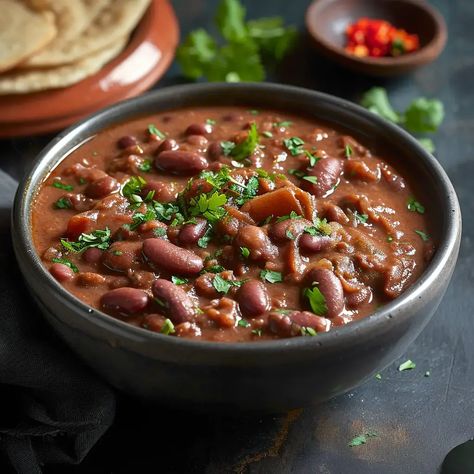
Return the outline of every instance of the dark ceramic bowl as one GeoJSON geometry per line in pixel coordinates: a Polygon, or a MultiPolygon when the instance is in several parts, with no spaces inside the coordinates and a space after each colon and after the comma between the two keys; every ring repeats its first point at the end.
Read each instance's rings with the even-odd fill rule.
{"type": "Polygon", "coordinates": [[[234,409],[280,411],[324,400],[351,389],[388,365],[401,355],[429,321],[448,286],[457,259],[461,230],[461,215],[455,191],[440,164],[403,130],[354,104],[338,98],[304,89],[272,84],[203,84],[168,88],[108,108],[60,134],[41,153],[32,171],[19,187],[13,210],[13,240],[19,265],[31,292],[51,326],[77,354],[115,387],[145,399],[193,408],[234,409]],[[222,343],[193,341],[162,335],[132,326],[90,308],[63,289],[44,268],[32,245],[30,210],[38,188],[50,171],[73,149],[103,128],[135,117],[182,106],[211,104],[246,104],[252,107],[280,108],[308,114],[346,129],[366,142],[392,150],[394,156],[401,157],[417,181],[425,184],[424,197],[434,211],[433,222],[438,242],[437,251],[423,276],[401,296],[369,317],[313,338],[302,337],[255,343],[222,343]]]}
{"type": "Polygon", "coordinates": [[[306,26],[316,48],[320,52],[341,65],[348,68],[368,75],[381,76],[394,76],[406,73],[431,62],[437,58],[444,48],[447,38],[447,29],[443,17],[431,6],[426,1],[420,0],[315,0],[308,9],[306,15],[306,26]],[[403,28],[409,33],[418,34],[420,41],[420,49],[415,52],[397,57],[369,58],[361,58],[345,51],[346,37],[345,32],[348,25],[355,22],[362,17],[387,20],[398,28],[403,28]]]}

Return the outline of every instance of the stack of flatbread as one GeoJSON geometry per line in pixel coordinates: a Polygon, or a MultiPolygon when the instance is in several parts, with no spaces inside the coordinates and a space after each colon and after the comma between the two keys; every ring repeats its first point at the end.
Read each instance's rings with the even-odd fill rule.
{"type": "Polygon", "coordinates": [[[130,35],[144,14],[151,0],[0,0],[0,95],[30,93],[48,89],[68,87],[96,73],[123,50],[127,43],[130,35]]]}

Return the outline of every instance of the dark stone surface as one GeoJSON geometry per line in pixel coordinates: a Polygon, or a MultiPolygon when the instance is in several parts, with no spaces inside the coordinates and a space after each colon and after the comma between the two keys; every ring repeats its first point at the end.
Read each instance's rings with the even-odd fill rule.
{"type": "MultiPolygon", "coordinates": [[[[440,98],[445,104],[447,118],[434,138],[437,148],[436,155],[451,178],[460,198],[464,219],[464,230],[459,261],[452,283],[435,317],[403,357],[383,372],[381,380],[374,380],[345,395],[320,406],[292,412],[284,416],[232,418],[174,412],[169,409],[137,405],[127,398],[120,399],[116,424],[79,467],[49,467],[44,472],[57,473],[225,473],[344,473],[385,474],[406,473],[428,474],[439,471],[444,458],[452,448],[474,436],[474,241],[474,201],[471,195],[474,172],[474,2],[466,0],[438,0],[430,2],[440,9],[447,22],[450,36],[446,50],[437,62],[408,77],[385,81],[356,76],[338,68],[316,56],[305,39],[273,80],[316,89],[357,101],[363,91],[374,85],[385,85],[396,106],[402,109],[414,98],[421,95],[440,98]],[[347,444],[355,435],[374,430],[378,435],[362,446],[351,448],[347,444]],[[408,358],[416,362],[416,369],[403,372],[397,370],[398,364],[408,358]]],[[[2,168],[19,179],[27,169],[37,151],[48,141],[48,137],[0,141],[2,168]]],[[[280,15],[303,30],[304,11],[309,2],[304,0],[247,1],[249,17],[280,15]]],[[[176,0],[175,5],[183,33],[195,28],[212,24],[212,13],[218,1],[176,0]]],[[[175,64],[157,87],[184,82],[175,64]]]]}

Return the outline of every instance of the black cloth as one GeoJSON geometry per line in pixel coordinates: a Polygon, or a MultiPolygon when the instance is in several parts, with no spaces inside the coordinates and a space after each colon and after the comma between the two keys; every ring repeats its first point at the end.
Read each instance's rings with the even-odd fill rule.
{"type": "Polygon", "coordinates": [[[21,278],[13,252],[10,234],[10,207],[16,183],[0,170],[0,447],[16,471],[22,474],[41,473],[41,466],[47,463],[79,463],[111,425],[115,414],[115,395],[112,389],[87,368],[56,336],[42,318],[21,278]]]}

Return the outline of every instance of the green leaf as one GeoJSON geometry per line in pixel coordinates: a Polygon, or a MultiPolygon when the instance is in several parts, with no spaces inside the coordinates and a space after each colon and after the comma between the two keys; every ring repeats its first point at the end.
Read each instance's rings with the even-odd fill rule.
{"type": "Polygon", "coordinates": [[[238,326],[246,328],[250,326],[250,323],[244,319],[240,319],[237,324],[238,326]]]}
{"type": "Polygon", "coordinates": [[[284,139],[284,144],[285,146],[291,154],[292,156],[296,156],[304,152],[303,147],[305,143],[301,138],[297,137],[290,137],[292,138],[284,139]]]}
{"type": "Polygon", "coordinates": [[[304,232],[309,234],[313,236],[323,235],[327,236],[331,234],[332,232],[332,228],[329,224],[325,218],[324,219],[316,218],[313,223],[313,226],[307,227],[305,228],[304,232]]]}
{"type": "Polygon", "coordinates": [[[309,327],[302,326],[301,329],[301,335],[304,336],[309,336],[313,337],[317,335],[317,333],[313,328],[309,327]]]}
{"type": "Polygon", "coordinates": [[[379,87],[375,87],[365,92],[361,100],[361,105],[363,106],[372,112],[392,122],[397,123],[401,121],[400,115],[395,111],[390,103],[387,92],[384,88],[379,87]]]}
{"type": "Polygon", "coordinates": [[[65,239],[61,239],[61,243],[65,249],[72,252],[77,253],[81,252],[89,248],[98,248],[102,250],[106,250],[110,245],[111,232],[109,228],[104,229],[106,230],[95,230],[89,234],[83,233],[79,236],[77,241],[69,241],[65,239]]]}
{"type": "Polygon", "coordinates": [[[216,291],[220,293],[226,294],[232,286],[232,284],[228,281],[223,279],[220,275],[216,275],[213,280],[212,284],[216,291]]]}
{"type": "MultiPolygon", "coordinates": [[[[255,150],[258,145],[259,140],[259,136],[256,124],[253,121],[248,132],[246,139],[241,142],[237,144],[232,148],[229,155],[238,161],[241,161],[249,157],[255,150]]],[[[222,142],[221,145],[222,148],[222,142]]]]}
{"type": "Polygon", "coordinates": [[[419,230],[415,230],[415,233],[419,235],[424,242],[427,242],[429,239],[429,235],[423,231],[419,230]]]}
{"type": "Polygon", "coordinates": [[[218,28],[223,37],[229,41],[238,41],[248,37],[248,31],[245,22],[245,9],[238,0],[221,0],[218,6],[215,20],[218,28]]]}
{"type": "Polygon", "coordinates": [[[382,380],[382,375],[379,373],[378,372],[375,376],[376,379],[378,380],[382,380]]]}
{"type": "Polygon", "coordinates": [[[405,112],[404,116],[403,125],[410,131],[416,133],[436,132],[444,118],[444,107],[442,102],[436,99],[427,99],[422,97],[414,100],[409,106],[405,112]]]}
{"type": "Polygon", "coordinates": [[[434,142],[429,138],[423,137],[425,138],[418,138],[419,143],[421,144],[423,148],[430,153],[434,153],[436,150],[436,148],[434,142]]]}
{"type": "Polygon", "coordinates": [[[412,197],[408,199],[407,206],[408,210],[412,211],[413,212],[417,212],[420,214],[424,214],[425,210],[425,208],[422,204],[417,201],[412,197]]]}
{"type": "Polygon", "coordinates": [[[160,332],[163,334],[168,335],[175,333],[175,329],[174,325],[171,321],[170,319],[166,319],[162,327],[160,332]]]}
{"type": "Polygon", "coordinates": [[[152,163],[151,160],[144,160],[143,162],[138,165],[138,169],[143,172],[147,173],[151,171],[152,167],[152,163]]]}
{"type": "Polygon", "coordinates": [[[122,188],[121,192],[123,196],[129,200],[133,204],[139,203],[143,202],[143,201],[139,194],[140,194],[143,188],[146,184],[146,180],[139,176],[132,176],[127,181],[122,188]]]}
{"type": "Polygon", "coordinates": [[[368,439],[373,437],[377,437],[378,435],[374,432],[369,432],[367,433],[358,435],[351,440],[348,445],[350,447],[355,447],[360,446],[367,443],[368,439]]]}
{"type": "Polygon", "coordinates": [[[63,197],[59,199],[54,203],[54,207],[57,209],[68,209],[72,208],[72,206],[71,201],[67,198],[63,197]]]}
{"type": "Polygon", "coordinates": [[[78,267],[73,263],[70,260],[62,258],[54,258],[53,257],[52,262],[57,263],[59,263],[67,266],[72,269],[74,273],[78,273],[79,271],[78,267]]]}
{"type": "Polygon", "coordinates": [[[193,216],[201,216],[207,219],[210,223],[214,223],[220,220],[226,213],[223,205],[227,203],[227,198],[225,194],[221,194],[217,190],[212,193],[206,194],[201,194],[197,199],[196,197],[192,198],[190,202],[189,213],[193,216]]]}
{"type": "Polygon", "coordinates": [[[268,270],[262,270],[260,273],[260,278],[264,281],[268,282],[269,283],[278,283],[283,281],[282,273],[280,272],[268,270]]]}
{"type": "Polygon", "coordinates": [[[281,127],[285,128],[289,127],[293,125],[293,122],[291,121],[283,121],[279,122],[275,122],[273,125],[276,127],[281,127]]]}
{"type": "Polygon", "coordinates": [[[178,62],[185,76],[191,79],[197,79],[202,76],[206,75],[206,71],[209,65],[214,59],[217,53],[217,45],[214,39],[203,29],[199,29],[190,33],[186,38],[183,44],[178,48],[176,56],[178,62]]]}
{"type": "Polygon", "coordinates": [[[344,153],[345,151],[345,156],[346,158],[350,158],[352,156],[353,152],[353,151],[350,145],[346,145],[345,148],[344,153]]]}
{"type": "Polygon", "coordinates": [[[328,308],[327,310],[326,300],[324,296],[321,292],[316,286],[311,289],[307,288],[304,292],[304,296],[307,297],[313,313],[317,315],[323,316],[323,315],[327,314],[328,308]]]}
{"type": "Polygon", "coordinates": [[[227,156],[230,155],[231,151],[235,148],[236,144],[234,142],[230,141],[222,141],[220,144],[222,151],[226,157],[227,156]]]}
{"type": "Polygon", "coordinates": [[[52,184],[53,187],[67,191],[72,191],[73,189],[73,187],[74,186],[65,184],[59,181],[54,181],[52,184]]]}
{"type": "Polygon", "coordinates": [[[368,220],[368,215],[366,214],[361,214],[357,211],[354,211],[353,216],[354,214],[355,219],[362,224],[366,224],[368,220]]]}
{"type": "Polygon", "coordinates": [[[248,258],[250,254],[250,250],[246,247],[240,247],[240,249],[242,257],[247,258],[248,258]]]}
{"type": "Polygon", "coordinates": [[[261,337],[263,333],[263,330],[260,328],[256,329],[255,329],[251,331],[251,333],[259,337],[261,337]]]}
{"type": "Polygon", "coordinates": [[[153,124],[149,124],[148,126],[148,130],[151,135],[154,135],[162,139],[166,138],[166,135],[161,131],[153,124]]]}
{"type": "Polygon", "coordinates": [[[267,138],[272,138],[273,136],[272,132],[268,131],[264,131],[262,132],[262,136],[263,136],[267,138]]]}
{"type": "Polygon", "coordinates": [[[416,364],[412,361],[409,359],[403,363],[399,365],[398,370],[400,371],[411,370],[415,368],[416,366],[416,364]]]}
{"type": "Polygon", "coordinates": [[[303,176],[303,178],[302,179],[307,181],[313,184],[317,184],[317,180],[318,181],[316,176],[303,176]]]}
{"type": "Polygon", "coordinates": [[[179,277],[177,276],[172,276],[171,279],[172,283],[173,283],[176,285],[183,285],[188,283],[189,281],[188,279],[179,277]]]}

